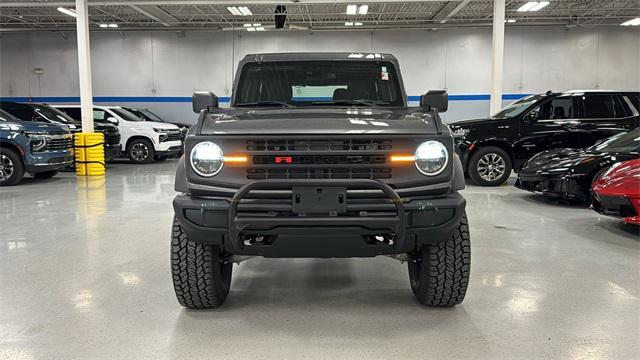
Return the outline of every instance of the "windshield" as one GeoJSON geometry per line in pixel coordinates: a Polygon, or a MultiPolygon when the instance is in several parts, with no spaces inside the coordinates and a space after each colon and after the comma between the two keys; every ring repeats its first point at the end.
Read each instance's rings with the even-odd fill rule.
{"type": "Polygon", "coordinates": [[[19,119],[1,109],[0,110],[0,121],[20,121],[19,119]]]}
{"type": "Polygon", "coordinates": [[[623,153],[636,152],[640,151],[640,128],[626,133],[622,133],[611,137],[600,143],[593,146],[588,149],[589,152],[623,153]]]}
{"type": "Polygon", "coordinates": [[[234,106],[272,106],[276,107],[307,106],[404,106],[404,100],[401,90],[397,71],[392,63],[383,61],[379,62],[369,61],[291,61],[281,62],[247,63],[243,68],[236,91],[234,106]]]}
{"type": "Polygon", "coordinates": [[[530,95],[510,104],[491,117],[497,119],[502,119],[514,117],[520,114],[526,110],[532,105],[544,97],[544,95],[530,95]]]}
{"type": "Polygon", "coordinates": [[[164,122],[161,118],[154,113],[148,109],[144,109],[142,110],[138,110],[140,113],[147,117],[149,121],[164,122]]]}
{"type": "Polygon", "coordinates": [[[52,107],[46,105],[34,104],[32,106],[35,112],[39,114],[42,117],[52,122],[57,122],[67,124],[76,124],[77,122],[64,113],[59,110],[52,107]]]}
{"type": "Polygon", "coordinates": [[[111,108],[112,111],[125,120],[138,122],[143,121],[141,118],[126,110],[121,108],[111,108]]]}

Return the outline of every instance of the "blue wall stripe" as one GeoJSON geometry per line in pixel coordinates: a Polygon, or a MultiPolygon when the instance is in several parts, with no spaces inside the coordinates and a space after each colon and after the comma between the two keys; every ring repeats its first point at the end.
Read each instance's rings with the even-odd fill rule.
{"type": "MultiPolygon", "coordinates": [[[[93,98],[95,103],[122,103],[126,102],[139,103],[191,103],[191,96],[154,96],[150,97],[146,96],[97,96],[93,98]]],[[[31,102],[60,103],[79,103],[81,98],[71,96],[53,97],[0,97],[0,101],[31,102]]],[[[490,94],[449,94],[449,101],[486,101],[490,100],[490,94]]],[[[518,100],[530,94],[502,94],[502,100],[518,100]]],[[[330,98],[319,97],[317,98],[303,98],[309,101],[323,101],[330,100],[330,98]]],[[[417,102],[421,100],[419,95],[408,96],[408,101],[413,102],[417,102]]],[[[219,97],[219,103],[230,103],[230,97],[219,97]]],[[[301,100],[302,98],[294,96],[294,100],[301,100]]]]}

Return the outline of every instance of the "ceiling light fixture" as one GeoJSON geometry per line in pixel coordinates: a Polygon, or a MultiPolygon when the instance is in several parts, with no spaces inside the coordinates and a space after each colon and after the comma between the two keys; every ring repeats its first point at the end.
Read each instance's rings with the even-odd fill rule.
{"type": "Polygon", "coordinates": [[[246,28],[252,27],[252,24],[245,23],[243,26],[246,28]]]}
{"type": "Polygon", "coordinates": [[[112,28],[118,28],[118,24],[112,23],[107,25],[109,26],[107,27],[112,28]]]}
{"type": "Polygon", "coordinates": [[[255,30],[260,31],[265,31],[265,28],[261,26],[255,28],[257,29],[255,30]]]}
{"type": "Polygon", "coordinates": [[[108,26],[108,24],[99,24],[99,27],[102,28],[107,28],[108,26]]]}
{"type": "Polygon", "coordinates": [[[368,11],[368,5],[364,4],[366,5],[363,5],[359,6],[358,10],[358,14],[361,15],[366,15],[368,11]]]}
{"type": "Polygon", "coordinates": [[[538,11],[550,4],[548,1],[540,1],[542,2],[534,1],[529,1],[516,10],[519,12],[538,11]]]}
{"type": "Polygon", "coordinates": [[[242,16],[242,14],[238,9],[238,8],[234,6],[232,7],[227,7],[227,9],[232,15],[241,16],[242,16]]]}
{"type": "Polygon", "coordinates": [[[263,25],[259,23],[255,23],[254,22],[253,27],[260,27],[263,25]]]}
{"type": "Polygon", "coordinates": [[[351,4],[352,5],[347,5],[346,12],[346,14],[351,15],[355,15],[357,13],[357,9],[358,9],[357,5],[351,4]]]}
{"type": "Polygon", "coordinates": [[[364,24],[361,22],[355,22],[354,25],[357,26],[361,26],[364,24]]]}
{"type": "Polygon", "coordinates": [[[355,24],[352,22],[345,22],[345,26],[352,26],[355,24]]]}
{"type": "Polygon", "coordinates": [[[640,24],[640,17],[638,17],[624,22],[620,25],[622,26],[639,26],[640,24]]]}
{"type": "Polygon", "coordinates": [[[61,7],[58,7],[57,10],[62,13],[68,15],[68,16],[77,17],[77,14],[74,9],[69,9],[61,7]]]}
{"type": "Polygon", "coordinates": [[[247,31],[254,32],[252,31],[256,31],[256,28],[250,27],[251,28],[247,28],[247,31]]]}
{"type": "Polygon", "coordinates": [[[244,16],[248,16],[253,15],[252,13],[248,7],[238,7],[238,9],[241,13],[244,16]]]}
{"type": "Polygon", "coordinates": [[[514,23],[517,21],[514,19],[507,19],[506,18],[505,23],[514,23]]]}

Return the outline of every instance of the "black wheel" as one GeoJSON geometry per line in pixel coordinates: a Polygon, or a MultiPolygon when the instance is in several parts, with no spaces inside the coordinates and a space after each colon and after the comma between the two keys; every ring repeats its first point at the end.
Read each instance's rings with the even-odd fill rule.
{"type": "Polygon", "coordinates": [[[223,258],[219,247],[195,242],[188,239],[179,222],[174,218],[172,231],[171,252],[171,260],[172,274],[175,293],[180,304],[190,309],[201,309],[216,308],[223,304],[229,292],[232,273],[232,263],[223,258]]]}
{"type": "Polygon", "coordinates": [[[0,186],[9,186],[17,184],[24,176],[24,167],[21,159],[18,154],[14,151],[10,149],[4,148],[0,148],[0,186]]]}
{"type": "Polygon", "coordinates": [[[48,171],[36,173],[33,174],[34,178],[43,179],[51,178],[51,177],[55,176],[58,172],[58,170],[51,170],[53,171],[48,171]]]}
{"type": "Polygon", "coordinates": [[[468,174],[475,184],[482,186],[498,186],[504,183],[510,176],[512,169],[512,164],[509,155],[501,148],[489,146],[478,149],[472,156],[468,165],[468,174]]]}
{"type": "Polygon", "coordinates": [[[135,163],[153,163],[155,156],[155,152],[154,148],[152,144],[149,140],[145,139],[134,139],[129,145],[127,149],[127,153],[130,160],[135,163]]]}
{"type": "Polygon", "coordinates": [[[465,296],[469,280],[470,270],[470,237],[466,215],[464,215],[456,229],[448,240],[429,246],[424,246],[418,249],[408,264],[410,282],[414,295],[421,304],[436,307],[447,307],[456,305],[461,303],[465,296]]]}

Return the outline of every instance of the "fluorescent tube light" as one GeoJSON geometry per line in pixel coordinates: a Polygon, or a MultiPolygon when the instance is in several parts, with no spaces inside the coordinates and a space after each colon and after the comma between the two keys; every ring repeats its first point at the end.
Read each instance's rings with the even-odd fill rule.
{"type": "Polygon", "coordinates": [[[252,31],[256,31],[256,28],[250,27],[251,28],[247,28],[247,31],[254,32],[252,31]]]}
{"type": "Polygon", "coordinates": [[[345,22],[345,26],[353,26],[353,22],[345,22]]]}
{"type": "Polygon", "coordinates": [[[99,27],[102,28],[108,28],[108,24],[99,24],[99,27]]]}
{"type": "Polygon", "coordinates": [[[118,28],[118,24],[112,23],[107,25],[109,26],[107,27],[112,28],[118,28]]]}
{"type": "Polygon", "coordinates": [[[361,15],[366,15],[368,11],[368,5],[364,4],[366,5],[363,5],[359,6],[358,10],[358,14],[361,15]]]}
{"type": "Polygon", "coordinates": [[[531,11],[532,8],[538,5],[538,2],[532,1],[526,3],[516,10],[519,12],[524,12],[531,11]]]}
{"type": "Polygon", "coordinates": [[[265,31],[265,28],[261,26],[260,27],[256,27],[256,30],[259,31],[265,31]]]}
{"type": "Polygon", "coordinates": [[[74,9],[69,9],[61,7],[58,7],[57,10],[62,13],[68,15],[68,16],[77,17],[77,14],[74,9]]]}
{"type": "Polygon", "coordinates": [[[238,9],[238,8],[234,6],[232,7],[227,7],[227,9],[232,15],[241,16],[242,14],[238,9]]]}
{"type": "Polygon", "coordinates": [[[348,5],[346,9],[346,14],[351,15],[355,15],[357,11],[357,5],[348,5]]]}
{"type": "Polygon", "coordinates": [[[249,8],[247,7],[238,7],[238,9],[243,16],[248,16],[253,15],[249,8]]]}
{"type": "Polygon", "coordinates": [[[621,26],[639,26],[640,24],[640,17],[636,18],[626,21],[621,24],[621,26]]]}
{"type": "Polygon", "coordinates": [[[364,24],[361,22],[355,22],[354,25],[357,26],[361,26],[364,24]]]}
{"type": "Polygon", "coordinates": [[[549,5],[549,2],[547,1],[540,1],[542,2],[538,2],[530,11],[537,11],[549,5]]]}

